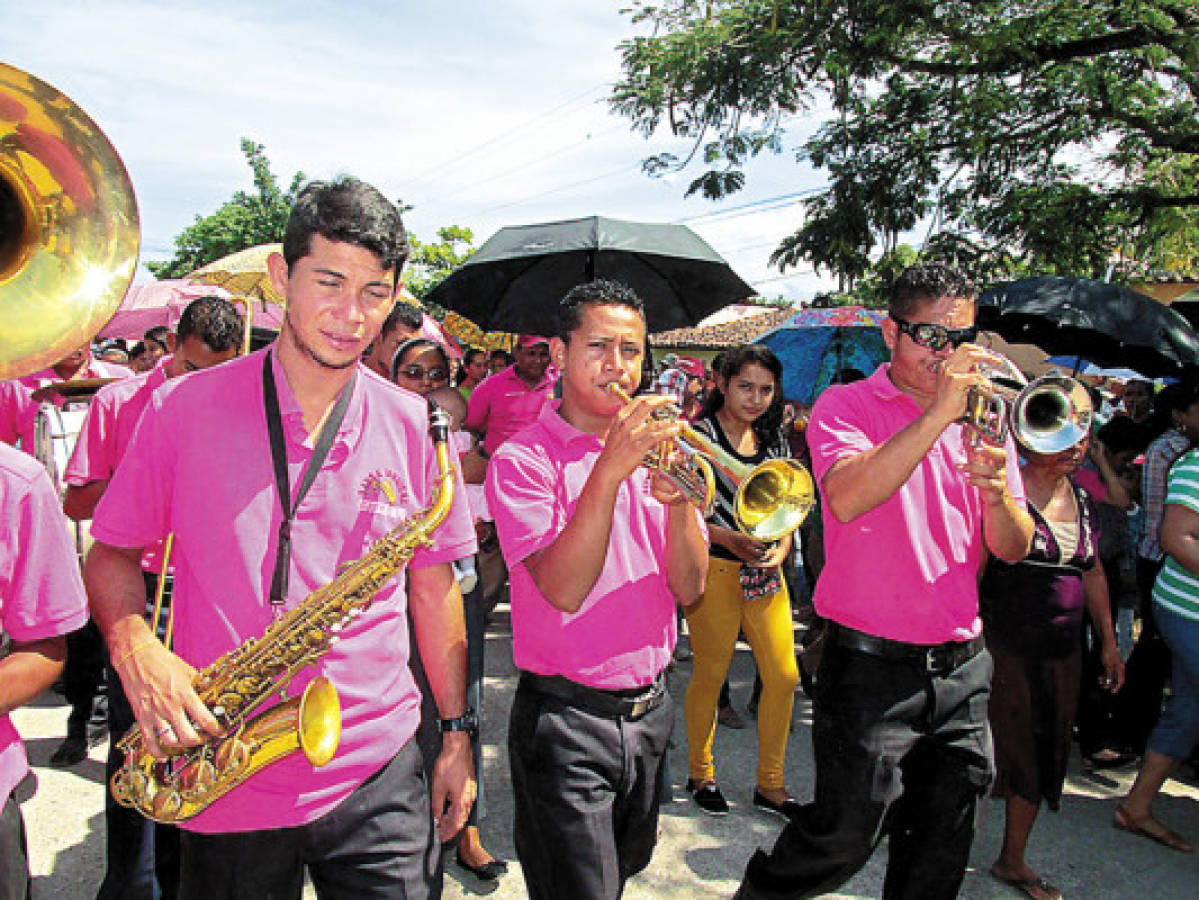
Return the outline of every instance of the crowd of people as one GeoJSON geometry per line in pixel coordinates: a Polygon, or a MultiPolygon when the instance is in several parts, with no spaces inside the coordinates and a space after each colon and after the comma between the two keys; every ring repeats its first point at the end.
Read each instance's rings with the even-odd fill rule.
{"type": "MultiPolygon", "coordinates": [[[[1114,811],[1114,827],[1188,853],[1194,846],[1153,816],[1154,796],[1199,742],[1199,386],[1193,374],[1159,391],[1139,380],[1093,402],[1101,425],[1059,451],[981,439],[963,418],[971,391],[985,390],[989,352],[976,344],[974,285],[948,266],[917,265],[898,277],[882,332],[892,358],[873,373],[846,373],[809,408],[783,402],[783,363],[763,345],[734,346],[711,362],[672,354],[652,366],[643,301],[623,283],[583,282],[563,296],[552,334],[520,334],[512,352],[448,346],[427,330],[421,308],[395,300],[409,246],[397,209],[370,185],[347,177],[301,191],[268,274],[288,309],[276,341],[241,357],[242,320],[228,301],[205,297],[189,305],[174,332],[148,332],[136,347],[86,346],[48,369],[0,385],[1,467],[0,613],[10,648],[0,663],[1,896],[24,896],[29,886],[23,823],[12,793],[28,767],[7,714],[61,679],[72,713],[52,765],[74,766],[106,732],[111,738],[107,773],[137,790],[148,783],[116,739],[133,728],[157,776],[168,780],[176,759],[198,759],[185,784],[142,799],[151,816],[108,797],[103,898],[299,897],[306,875],[321,897],[439,897],[446,845],[459,866],[486,883],[504,878],[508,864],[486,848],[481,714],[487,614],[507,598],[518,681],[507,729],[510,780],[486,787],[514,797],[514,844],[530,898],[615,898],[654,855],[675,713],[664,673],[690,659],[684,706],[688,796],[704,814],[729,815],[712,743],[728,716],[728,671],[740,636],[756,662],[757,774],[751,805],[785,822],[773,846],[748,860],[738,898],[808,897],[837,889],[889,838],[885,897],[956,897],[966,869],[979,798],[989,791],[1006,805],[1004,843],[990,873],[1038,900],[1062,896],[1025,856],[1041,804],[1057,810],[1074,741],[1092,768],[1140,762],[1134,786],[1114,811]],[[243,722],[196,681],[245,642],[273,634],[295,609],[325,601],[356,561],[382,552],[380,540],[429,518],[448,478],[455,487],[442,521],[328,634],[313,636],[316,659],[283,680],[289,696],[327,678],[340,698],[340,741],[326,759],[292,751],[180,818],[172,811],[236,767],[243,722]],[[755,538],[738,513],[738,479],[718,466],[709,508],[679,476],[685,427],[747,469],[796,458],[812,471],[814,513],[779,537],[755,538]],[[68,458],[56,465],[44,450],[46,421],[69,402],[57,385],[100,378],[68,458]],[[812,696],[815,783],[787,790],[785,761],[798,685],[812,696]]],[[[263,653],[253,658],[274,678],[280,665],[263,653]]]]}

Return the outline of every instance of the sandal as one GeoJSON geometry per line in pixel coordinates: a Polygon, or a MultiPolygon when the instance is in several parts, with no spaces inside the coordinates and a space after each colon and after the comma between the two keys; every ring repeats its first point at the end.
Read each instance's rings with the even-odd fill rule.
{"type": "Polygon", "coordinates": [[[1194,853],[1194,846],[1183,837],[1149,815],[1139,820],[1132,819],[1123,807],[1117,807],[1113,821],[1113,827],[1122,831],[1148,838],[1171,849],[1184,853],[1194,853]]]}
{"type": "Polygon", "coordinates": [[[1001,882],[1015,888],[1034,900],[1063,900],[1062,891],[1042,877],[1038,876],[1026,878],[1003,876],[992,866],[990,873],[992,877],[1001,882]]]}

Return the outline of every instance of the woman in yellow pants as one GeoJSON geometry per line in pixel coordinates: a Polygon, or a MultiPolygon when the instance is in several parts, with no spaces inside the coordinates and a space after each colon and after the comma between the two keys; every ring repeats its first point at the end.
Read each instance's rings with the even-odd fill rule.
{"type": "MultiPolygon", "coordinates": [[[[763,685],[758,715],[759,758],[754,806],[782,814],[794,802],[783,785],[784,758],[798,676],[790,605],[780,567],[792,549],[791,535],[771,544],[752,540],[737,530],[732,511],[737,486],[717,471],[717,498],[709,526],[711,544],[707,588],[701,600],[686,612],[693,654],[692,673],[685,700],[689,764],[688,790],[701,809],[713,815],[727,814],[728,804],[716,783],[712,746],[718,697],[729,668],[739,631],[743,631],[751,645],[763,685]]],[[[759,345],[744,345],[728,352],[716,376],[716,386],[695,426],[735,458],[750,465],[790,455],[781,433],[781,363],[769,349],[759,345]]]]}

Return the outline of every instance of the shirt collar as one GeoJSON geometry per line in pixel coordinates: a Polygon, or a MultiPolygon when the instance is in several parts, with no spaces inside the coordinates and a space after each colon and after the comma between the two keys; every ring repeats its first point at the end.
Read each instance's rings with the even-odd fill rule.
{"type": "MultiPolygon", "coordinates": [[[[288,438],[311,450],[315,443],[315,436],[305,430],[303,414],[276,353],[267,348],[258,353],[269,353],[279,401],[280,416],[288,438]]],[[[350,400],[332,448],[345,447],[335,458],[344,458],[344,454],[351,452],[357,447],[362,435],[364,402],[363,398],[365,377],[361,371],[356,371],[350,400]]],[[[331,450],[331,459],[335,454],[331,450]]]]}
{"type": "Polygon", "coordinates": [[[551,438],[562,446],[566,446],[580,441],[593,443],[596,447],[603,447],[597,436],[580,430],[565,420],[558,412],[561,400],[551,400],[544,405],[539,415],[539,422],[546,430],[551,438]]]}
{"type": "Polygon", "coordinates": [[[540,392],[552,386],[555,379],[551,377],[549,368],[546,370],[541,379],[535,387],[529,388],[527,384],[515,371],[515,364],[514,364],[501,371],[498,375],[516,384],[525,390],[532,392],[540,392]]]}

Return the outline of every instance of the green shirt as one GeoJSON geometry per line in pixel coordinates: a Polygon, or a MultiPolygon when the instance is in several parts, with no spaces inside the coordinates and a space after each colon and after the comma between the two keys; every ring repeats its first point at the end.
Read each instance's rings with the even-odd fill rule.
{"type": "MultiPolygon", "coordinates": [[[[1180,616],[1199,621],[1199,577],[1189,571],[1172,557],[1167,555],[1161,573],[1158,577],[1153,590],[1153,601],[1180,616]]],[[[1169,472],[1166,505],[1179,504],[1199,514],[1199,449],[1194,449],[1182,456],[1169,472]]]]}

